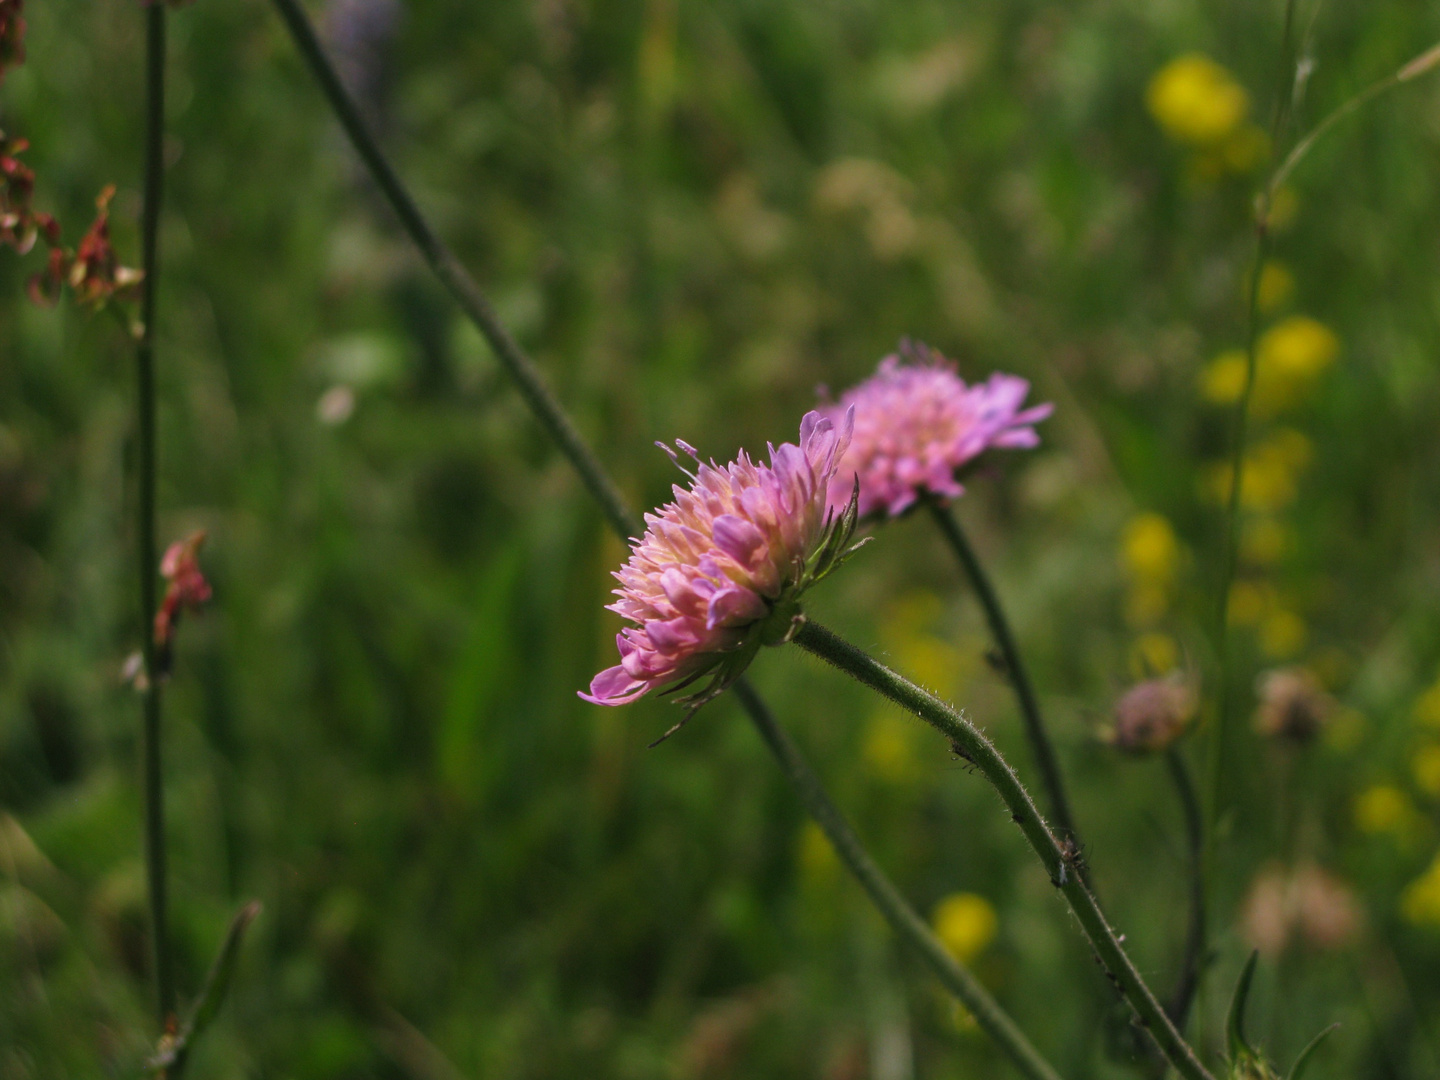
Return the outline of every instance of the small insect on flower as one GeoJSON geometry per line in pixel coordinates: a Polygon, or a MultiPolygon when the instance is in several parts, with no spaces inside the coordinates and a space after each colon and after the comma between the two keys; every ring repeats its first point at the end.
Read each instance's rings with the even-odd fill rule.
{"type": "Polygon", "coordinates": [[[744,451],[728,466],[702,463],[693,447],[677,440],[678,447],[696,462],[692,474],[668,446],[660,445],[692,480],[689,489],[674,485],[675,501],[645,516],[646,533],[633,541],[630,560],[614,575],[621,585],[610,609],[635,624],[616,636],[622,663],[597,673],[583,699],[602,705],[624,705],[664,685],[675,691],[711,675],[706,687],[678,701],[689,706],[685,717],[664,738],[740,676],[761,645],[787,642],[803,622],[798,598],[861,546],[848,544],[856,523],[855,494],[842,510],[826,509],[826,491],[851,436],[853,418],[847,413],[839,425],[813,411],[802,419],[799,443],[770,447],[770,465],[753,462],[744,451]]]}
{"type": "Polygon", "coordinates": [[[1032,448],[1040,442],[1032,425],[1051,415],[1051,404],[1021,410],[1030,383],[1019,377],[996,373],[983,383],[967,384],[957,375],[954,364],[926,345],[906,341],[897,354],[885,357],[874,375],[845,393],[837,403],[823,409],[834,421],[854,409],[854,434],[829,486],[830,506],[843,507],[858,477],[858,516],[900,516],[925,493],[944,498],[958,497],[965,490],[956,478],[959,471],[990,448],[1032,448]]]}

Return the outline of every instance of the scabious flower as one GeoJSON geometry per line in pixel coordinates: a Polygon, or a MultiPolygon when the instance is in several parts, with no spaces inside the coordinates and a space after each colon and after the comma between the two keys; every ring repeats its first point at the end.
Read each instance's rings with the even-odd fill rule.
{"type": "Polygon", "coordinates": [[[906,343],[899,354],[883,358],[875,375],[845,393],[838,403],[824,408],[832,420],[854,410],[854,434],[829,486],[830,506],[844,506],[858,477],[860,518],[883,514],[894,517],[909,509],[924,492],[949,499],[964,493],[956,473],[989,448],[1030,448],[1039,444],[1033,425],[1051,414],[1050,404],[1021,409],[1030,384],[1019,377],[997,373],[984,382],[967,385],[949,361],[926,345],[906,343]]]}
{"type": "Polygon", "coordinates": [[[616,636],[622,663],[598,673],[582,698],[600,705],[623,705],[669,683],[679,690],[708,674],[715,676],[704,689],[682,700],[693,710],[719,693],[742,672],[761,644],[786,642],[802,622],[797,598],[855,549],[847,546],[855,523],[854,503],[839,512],[827,508],[826,492],[851,436],[852,419],[847,413],[841,425],[813,411],[802,419],[799,443],[770,447],[770,465],[753,462],[743,451],[729,466],[702,463],[693,447],[677,439],[677,445],[697,463],[694,474],[686,470],[673,450],[660,444],[693,481],[688,489],[674,485],[675,501],[645,516],[646,533],[632,543],[631,559],[614,575],[621,584],[611,609],[635,624],[616,636]]]}
{"type": "Polygon", "coordinates": [[[1321,686],[1313,674],[1303,668],[1291,667],[1271,670],[1262,674],[1257,681],[1258,704],[1254,720],[1255,730],[1262,735],[1303,745],[1313,741],[1322,731],[1338,711],[1338,703],[1321,686]]]}
{"type": "Polygon", "coordinates": [[[1164,751],[1188,730],[1196,714],[1198,703],[1195,687],[1177,673],[1168,676],[1146,680],[1134,686],[1121,697],[1115,706],[1113,727],[1107,734],[1107,740],[1118,749],[1130,754],[1139,755],[1164,751]]]}

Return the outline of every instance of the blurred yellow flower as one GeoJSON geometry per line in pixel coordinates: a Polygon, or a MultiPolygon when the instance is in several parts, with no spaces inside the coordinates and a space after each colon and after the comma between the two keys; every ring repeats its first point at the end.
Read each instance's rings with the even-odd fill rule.
{"type": "Polygon", "coordinates": [[[1169,136],[1177,141],[1198,146],[1214,146],[1234,134],[1246,117],[1249,107],[1248,95],[1226,69],[1202,54],[1194,53],[1181,56],[1170,62],[1153,77],[1146,91],[1146,104],[1152,115],[1169,136]]]}
{"type": "Polygon", "coordinates": [[[1431,797],[1440,798],[1440,745],[1429,745],[1418,750],[1412,762],[1412,770],[1416,786],[1420,790],[1431,797]]]}
{"type": "MultiPolygon", "coordinates": [[[[1251,399],[1253,411],[1259,416],[1273,416],[1297,404],[1317,379],[1339,356],[1340,340],[1328,327],[1310,317],[1295,315],[1278,322],[1263,334],[1257,344],[1255,381],[1251,399]]],[[[1245,390],[1246,356],[1243,350],[1231,349],[1219,354],[1201,370],[1198,382],[1201,397],[1213,404],[1225,406],[1237,403],[1245,390]]],[[[1260,283],[1262,307],[1268,300],[1275,307],[1294,284],[1287,271],[1267,265],[1260,283]]]]}
{"type": "Polygon", "coordinates": [[[1270,260],[1265,263],[1262,269],[1258,286],[1257,300],[1260,310],[1267,313],[1271,312],[1283,305],[1293,296],[1295,288],[1295,280],[1291,271],[1281,262],[1270,260]]]}
{"type": "Polygon", "coordinates": [[[1262,370],[1269,369],[1272,378],[1281,378],[1296,381],[1313,379],[1335,361],[1339,354],[1340,342],[1335,333],[1319,321],[1305,315],[1292,315],[1273,325],[1260,337],[1257,347],[1257,359],[1262,370]]]}
{"type": "Polygon", "coordinates": [[[1401,912],[1408,921],[1421,926],[1440,927],[1440,854],[1438,854],[1430,867],[1404,890],[1401,897],[1401,912]]]}
{"type": "Polygon", "coordinates": [[[1425,726],[1440,728],[1440,679],[1426,691],[1416,701],[1413,714],[1416,722],[1425,726]]]}
{"type": "Polygon", "coordinates": [[[1146,512],[1135,516],[1126,524],[1122,537],[1122,559],[1127,570],[1136,578],[1146,582],[1167,583],[1174,578],[1179,558],[1179,544],[1173,528],[1167,519],[1158,513],[1146,512]]]}
{"type": "Polygon", "coordinates": [[[838,875],[839,860],[828,838],[820,827],[813,821],[805,821],[797,840],[797,856],[803,879],[813,884],[829,883],[838,875]]]}
{"type": "Polygon", "coordinates": [[[932,917],[932,923],[936,934],[947,949],[960,963],[968,963],[981,953],[995,937],[998,926],[998,918],[995,909],[984,897],[971,893],[956,893],[945,898],[937,906],[932,917]]]}
{"type": "Polygon", "coordinates": [[[1394,833],[1401,834],[1407,832],[1414,823],[1417,812],[1407,794],[1394,786],[1381,784],[1372,786],[1357,797],[1354,806],[1354,817],[1356,825],[1361,831],[1372,834],[1394,833]]]}
{"type": "Polygon", "coordinates": [[[1273,589],[1263,584],[1244,580],[1232,583],[1227,602],[1228,619],[1232,625],[1253,626],[1258,624],[1274,603],[1273,589]]]}
{"type": "Polygon", "coordinates": [[[914,778],[916,771],[916,759],[911,738],[913,724],[905,718],[890,712],[882,712],[873,717],[867,729],[862,750],[862,758],[872,773],[881,779],[894,783],[904,783],[914,778]]]}
{"type": "Polygon", "coordinates": [[[931,629],[943,613],[945,605],[935,593],[915,589],[888,604],[879,629],[881,641],[893,664],[909,678],[944,698],[955,697],[973,667],[973,661],[953,644],[933,633],[931,629]]]}
{"type": "Polygon", "coordinates": [[[1158,632],[1141,634],[1133,643],[1130,654],[1131,675],[1138,680],[1151,678],[1167,674],[1177,667],[1179,660],[1179,648],[1174,638],[1167,634],[1158,632]]]}
{"type": "MultiPolygon", "coordinates": [[[[1288,506],[1297,497],[1299,476],[1309,464],[1313,451],[1311,442],[1304,434],[1293,429],[1280,428],[1264,441],[1251,447],[1246,455],[1241,500],[1244,507],[1250,510],[1273,513],[1288,506]]],[[[1204,493],[1215,502],[1226,503],[1230,495],[1232,469],[1227,463],[1216,463],[1204,475],[1202,481],[1204,493]]]]}
{"type": "Polygon", "coordinates": [[[1291,530],[1283,523],[1271,517],[1261,517],[1246,523],[1241,539],[1240,557],[1248,564],[1263,566],[1274,564],[1293,547],[1291,530]]]}
{"type": "Polygon", "coordinates": [[[1199,388],[1203,398],[1214,405],[1231,405],[1239,401],[1244,391],[1247,364],[1245,351],[1232,348],[1219,354],[1200,371],[1199,388]]]}
{"type": "Polygon", "coordinates": [[[1258,630],[1260,648],[1270,659],[1286,659],[1294,656],[1303,648],[1308,637],[1308,629],[1304,620],[1295,612],[1279,608],[1266,616],[1260,625],[1258,630]]]}

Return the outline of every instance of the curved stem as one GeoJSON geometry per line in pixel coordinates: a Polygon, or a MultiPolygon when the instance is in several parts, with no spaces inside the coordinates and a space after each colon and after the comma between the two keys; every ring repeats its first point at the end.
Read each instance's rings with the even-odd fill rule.
{"type": "MultiPolygon", "coordinates": [[[[306,15],[296,0],[275,0],[278,11],[355,147],[429,265],[490,344],[517,383],[532,410],[578,472],[587,490],[600,504],[608,522],[623,539],[641,534],[644,528],[548,388],[535,365],[504,328],[480,289],[434,234],[376,142],[326,56],[306,15]]],[[[1058,1080],[1058,1076],[971,974],[954,960],[865,851],[798,750],[779,728],[754,690],[742,679],[732,687],[807,807],[896,933],[914,945],[943,982],[975,1015],[1030,1080],[1058,1080]]]]}
{"type": "Polygon", "coordinates": [[[1013,770],[981,731],[943,701],[913,684],[814,621],[807,621],[793,639],[798,645],[860,681],[936,728],[949,739],[953,751],[973,763],[994,787],[1049,874],[1053,884],[1061,891],[1112,981],[1173,1067],[1187,1080],[1214,1080],[1175,1027],[1129,958],[1078,872],[1079,850],[1072,844],[1057,841],[1013,770]]]}
{"type": "Polygon", "coordinates": [[[979,1025],[1003,1048],[1024,1075],[1036,1080],[1058,1080],[1058,1076],[973,974],[950,954],[868,854],[853,830],[828,796],[816,774],[752,688],[742,679],[732,687],[812,816],[826,834],[840,858],[897,933],[918,952],[942,983],[970,1010],[979,1025]]]}
{"type": "Polygon", "coordinates": [[[163,192],[166,8],[157,1],[146,8],[146,54],[147,82],[145,164],[142,218],[143,275],[140,300],[142,327],[137,352],[138,469],[138,522],[137,555],[140,592],[141,632],[144,663],[143,734],[146,868],[157,998],[161,1027],[168,1027],[174,1018],[175,996],[167,917],[167,883],[161,742],[161,688],[154,637],[158,559],[156,536],[156,417],[153,342],[158,274],[158,229],[163,192]]]}
{"type": "Polygon", "coordinates": [[[1178,748],[1172,746],[1166,753],[1166,763],[1184,814],[1188,852],[1190,859],[1190,917],[1179,979],[1167,1008],[1167,1013],[1178,1028],[1183,1029],[1206,962],[1206,897],[1204,867],[1204,832],[1201,808],[1184,759],[1178,748]]]}
{"type": "Polygon", "coordinates": [[[640,536],[644,526],[626,506],[623,497],[546,384],[542,374],[500,321],[491,303],[429,225],[374,138],[356,106],[324,52],[313,26],[297,0],[275,0],[277,9],[350,140],[430,268],[489,343],[549,435],[562,449],[616,531],[626,538],[640,536]]]}
{"type": "Polygon", "coordinates": [[[1005,665],[1005,672],[1019,703],[1027,734],[1051,808],[1053,820],[1064,835],[1078,839],[1062,776],[1051,740],[1043,720],[1038,701],[999,598],[952,510],[933,497],[927,496],[925,502],[934,520],[956,554],[982,605],[992,635],[1005,665]]]}

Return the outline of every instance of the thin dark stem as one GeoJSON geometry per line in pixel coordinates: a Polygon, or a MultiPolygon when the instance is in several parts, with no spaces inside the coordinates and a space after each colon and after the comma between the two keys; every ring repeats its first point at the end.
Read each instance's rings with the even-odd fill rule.
{"type": "Polygon", "coordinates": [[[1204,829],[1201,807],[1184,758],[1179,749],[1173,746],[1166,752],[1166,763],[1184,815],[1190,880],[1190,916],[1179,978],[1166,1011],[1178,1029],[1183,1030],[1206,962],[1206,894],[1204,870],[1204,829]]]}
{"type": "Polygon", "coordinates": [[[1024,1075],[1035,1080],[1058,1080],[1058,1076],[970,971],[955,960],[870,857],[845,818],[826,793],[820,780],[754,690],[742,680],[732,687],[810,813],[828,837],[838,855],[900,937],[919,953],[940,981],[970,1010],[979,1025],[1004,1049],[1024,1075]]]}
{"type": "MultiPolygon", "coordinates": [[[[428,264],[493,347],[548,433],[554,438],[604,512],[607,521],[623,539],[641,534],[643,527],[543,381],[538,369],[505,329],[476,284],[434,234],[375,141],[328,60],[298,0],[274,0],[279,12],[355,147],[428,264]]],[[[1036,1080],[1054,1080],[1057,1076],[970,973],[953,958],[868,855],[824,791],[816,775],[770,715],[762,700],[743,679],[732,687],[803,800],[896,933],[914,945],[946,986],[970,1009],[1026,1076],[1036,1080]]]]}
{"type": "Polygon", "coordinates": [[[1027,734],[1051,808],[1052,820],[1064,835],[1078,839],[1077,833],[1054,748],[1042,717],[1038,701],[999,598],[993,586],[953,511],[937,499],[928,496],[925,502],[940,530],[956,554],[982,605],[990,630],[1005,666],[1005,671],[1019,703],[1027,734]]]}
{"type": "Polygon", "coordinates": [[[626,506],[622,496],[547,385],[542,374],[503,325],[490,302],[429,225],[378,144],[327,57],[311,23],[298,0],[275,0],[276,7],[345,131],[425,261],[489,343],[541,423],[573,465],[611,524],[625,538],[640,536],[644,526],[626,506]]]}
{"type": "MultiPolygon", "coordinates": [[[[1220,581],[1217,592],[1216,639],[1218,659],[1217,717],[1210,743],[1204,851],[1206,867],[1215,865],[1217,825],[1223,812],[1224,780],[1233,720],[1228,605],[1232,585],[1237,571],[1244,472],[1250,413],[1257,368],[1257,346],[1259,331],[1259,300],[1261,275],[1271,247],[1269,187],[1258,196],[1254,216],[1254,251],[1248,282],[1245,381],[1234,414],[1229,492],[1227,501],[1220,581]]],[[[1282,35],[1276,104],[1271,127],[1271,146],[1277,146],[1289,115],[1293,89],[1293,49],[1291,40],[1294,20],[1295,0],[1287,0],[1282,35]]]]}
{"type": "Polygon", "coordinates": [[[1170,1063],[1187,1080],[1213,1080],[1168,1016],[1125,952],[1094,897],[1078,873],[1079,851],[1072,843],[1057,841],[1017,776],[986,736],[951,706],[897,674],[819,624],[808,620],[794,637],[795,643],[865,684],[934,727],[949,739],[953,751],[975,765],[993,786],[1042,863],[1056,888],[1063,894],[1097,956],[1113,982],[1170,1063]]]}
{"type": "Polygon", "coordinates": [[[158,232],[163,189],[166,34],[166,8],[157,1],[146,8],[147,105],[142,233],[143,276],[140,301],[142,326],[137,352],[138,470],[138,561],[142,642],[144,662],[143,741],[145,817],[145,853],[158,1009],[162,1028],[169,1025],[174,1015],[175,995],[167,916],[167,881],[161,741],[161,690],[154,637],[158,556],[156,537],[156,419],[153,341],[158,280],[158,232]]]}

